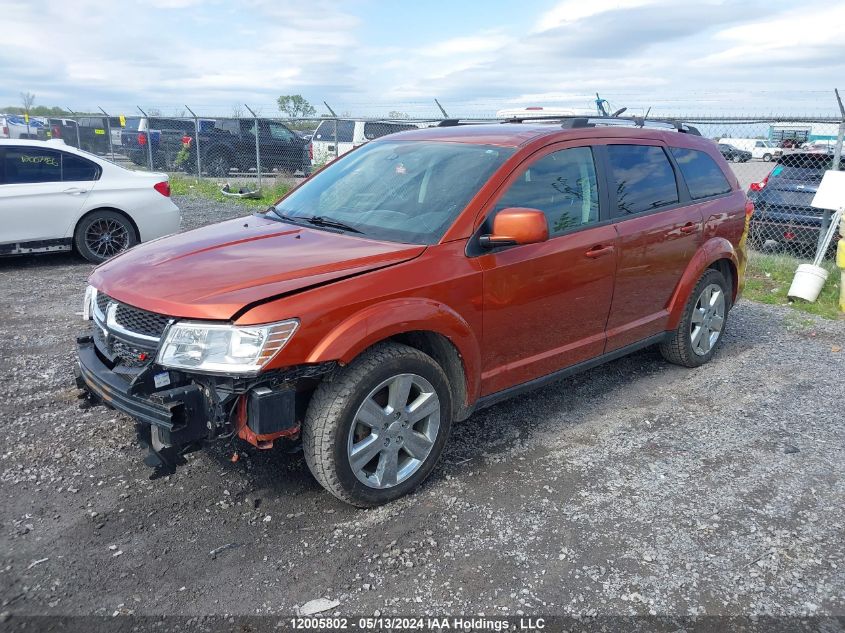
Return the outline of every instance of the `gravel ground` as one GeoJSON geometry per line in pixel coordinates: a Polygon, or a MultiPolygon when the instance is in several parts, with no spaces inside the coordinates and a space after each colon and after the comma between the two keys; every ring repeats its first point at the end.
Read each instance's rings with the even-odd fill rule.
{"type": "MultiPolygon", "coordinates": [[[[128,418],[99,406],[82,410],[73,385],[74,336],[84,328],[78,313],[89,265],[69,255],[0,260],[0,355],[6,362],[0,378],[0,505],[0,611],[11,614],[285,614],[319,596],[338,601],[344,614],[473,613],[504,614],[845,614],[845,419],[842,415],[845,323],[810,319],[786,309],[742,301],[732,312],[723,348],[711,364],[691,370],[669,365],[650,349],[481,412],[455,428],[441,465],[418,493],[382,508],[362,511],[344,505],[317,486],[299,454],[255,450],[243,444],[218,444],[194,455],[171,477],[150,481],[128,418]],[[243,457],[235,464],[229,459],[236,447],[243,457]]],[[[181,198],[186,228],[241,213],[216,203],[181,198]]]]}

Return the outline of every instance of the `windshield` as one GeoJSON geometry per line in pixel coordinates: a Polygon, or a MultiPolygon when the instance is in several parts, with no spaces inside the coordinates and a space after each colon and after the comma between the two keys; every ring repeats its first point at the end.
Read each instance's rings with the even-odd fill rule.
{"type": "Polygon", "coordinates": [[[437,242],[479,189],[499,166],[513,153],[513,149],[462,143],[381,141],[370,143],[334,162],[290,194],[276,206],[276,214],[268,213],[268,219],[283,214],[293,221],[317,218],[324,226],[327,220],[345,225],[354,231],[375,239],[418,244],[432,244],[437,242]]]}

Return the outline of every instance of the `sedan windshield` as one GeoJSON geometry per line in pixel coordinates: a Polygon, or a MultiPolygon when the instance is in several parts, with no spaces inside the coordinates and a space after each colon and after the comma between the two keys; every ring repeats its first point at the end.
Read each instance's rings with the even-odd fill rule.
{"type": "Polygon", "coordinates": [[[346,230],[379,240],[419,244],[432,244],[437,242],[479,189],[513,151],[507,148],[457,143],[416,141],[380,141],[370,143],[331,164],[276,205],[266,216],[330,230],[346,230]]]}

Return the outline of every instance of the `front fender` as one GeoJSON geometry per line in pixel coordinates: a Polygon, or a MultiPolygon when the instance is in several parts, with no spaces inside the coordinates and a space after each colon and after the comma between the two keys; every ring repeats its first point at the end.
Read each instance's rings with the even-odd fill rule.
{"type": "Polygon", "coordinates": [[[402,298],[379,303],[368,307],[347,318],[330,331],[313,349],[305,362],[310,363],[337,361],[347,364],[366,349],[378,342],[403,333],[418,331],[434,332],[446,337],[456,347],[463,361],[466,382],[468,403],[473,403],[477,399],[480,389],[480,371],[481,361],[479,344],[471,327],[458,313],[448,306],[431,299],[419,298],[402,298]]]}
{"type": "MultiPolygon", "coordinates": [[[[669,316],[666,329],[671,331],[677,328],[683,315],[687,300],[695,285],[706,269],[715,262],[721,259],[729,259],[737,271],[741,270],[739,259],[736,250],[730,241],[721,237],[712,237],[700,246],[690,261],[675,289],[668,306],[669,316]]],[[[734,291],[739,290],[735,286],[734,291]]]]}

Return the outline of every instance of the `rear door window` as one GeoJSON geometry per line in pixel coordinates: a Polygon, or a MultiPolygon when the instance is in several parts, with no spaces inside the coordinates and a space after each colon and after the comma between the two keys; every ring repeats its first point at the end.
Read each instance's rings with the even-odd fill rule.
{"type": "Polygon", "coordinates": [[[690,195],[694,200],[724,194],[731,192],[731,186],[721,170],[712,158],[704,152],[688,149],[672,147],[671,150],[689,190],[690,195]]]}
{"type": "Polygon", "coordinates": [[[353,139],[355,122],[348,120],[328,120],[321,122],[314,134],[313,139],[318,141],[335,142],[335,123],[337,126],[337,142],[344,143],[352,143],[353,139]]]}
{"type": "Polygon", "coordinates": [[[539,159],[522,172],[500,199],[495,208],[496,212],[508,207],[522,207],[542,210],[546,214],[550,235],[557,235],[599,220],[599,201],[596,172],[592,151],[589,147],[577,147],[554,152],[539,159]]]}
{"type": "Polygon", "coordinates": [[[28,147],[7,147],[3,158],[5,175],[4,184],[21,184],[55,182],[61,182],[61,157],[59,151],[28,147]]]}
{"type": "Polygon", "coordinates": [[[674,171],[664,150],[658,146],[632,145],[607,145],[607,150],[616,197],[616,207],[613,211],[613,216],[618,218],[658,209],[678,202],[679,198],[674,171]]]}
{"type": "Polygon", "coordinates": [[[100,173],[100,168],[97,164],[78,156],[67,153],[62,153],[62,181],[93,181],[99,179],[100,173]]]}

